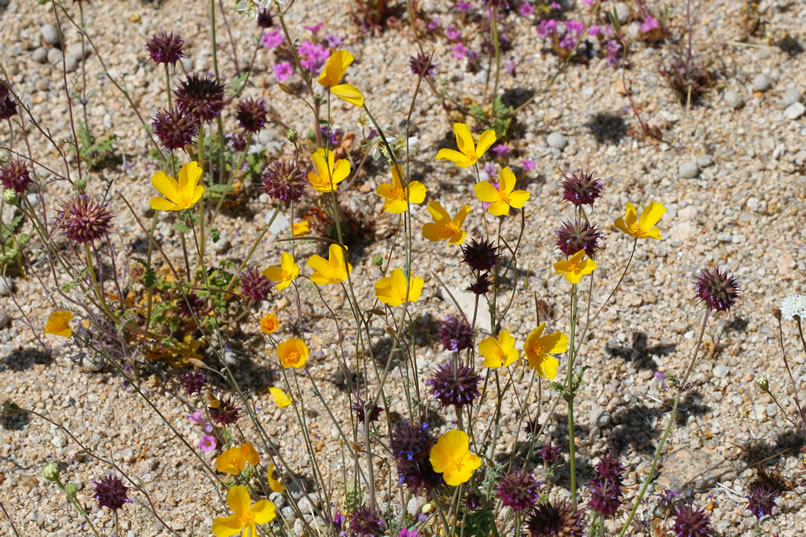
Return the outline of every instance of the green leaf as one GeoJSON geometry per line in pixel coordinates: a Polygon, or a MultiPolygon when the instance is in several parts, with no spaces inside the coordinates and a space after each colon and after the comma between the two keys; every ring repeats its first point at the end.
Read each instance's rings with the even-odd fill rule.
{"type": "Polygon", "coordinates": [[[189,229],[185,222],[181,220],[178,220],[173,226],[176,231],[180,233],[186,233],[190,230],[189,229]]]}
{"type": "Polygon", "coordinates": [[[221,194],[226,194],[235,190],[234,186],[230,185],[222,184],[213,184],[208,187],[208,191],[212,193],[221,194]]]}

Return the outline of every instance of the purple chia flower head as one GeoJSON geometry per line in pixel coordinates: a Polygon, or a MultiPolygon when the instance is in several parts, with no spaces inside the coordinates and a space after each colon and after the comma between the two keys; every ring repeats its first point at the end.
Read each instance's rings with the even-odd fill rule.
{"type": "Polygon", "coordinates": [[[31,182],[31,173],[26,162],[18,159],[12,159],[0,168],[0,182],[4,188],[13,190],[18,194],[24,194],[28,188],[31,182]]]}
{"type": "Polygon", "coordinates": [[[603,189],[603,184],[599,179],[595,178],[592,172],[580,170],[576,172],[564,172],[562,185],[563,191],[563,198],[578,207],[582,205],[593,205],[594,201],[600,196],[603,189]]]}
{"type": "Polygon", "coordinates": [[[551,439],[549,439],[549,442],[542,447],[538,452],[541,457],[546,464],[551,463],[558,458],[560,452],[559,447],[553,445],[551,439]]]}
{"type": "Polygon", "coordinates": [[[242,133],[236,133],[232,134],[227,134],[226,137],[228,146],[235,152],[240,153],[244,151],[247,147],[247,140],[242,133]]]}
{"type": "Polygon", "coordinates": [[[481,379],[471,366],[463,365],[460,361],[452,360],[439,367],[432,377],[427,382],[435,398],[445,406],[453,405],[458,409],[473,402],[479,396],[478,385],[481,379]]]}
{"type": "Polygon", "coordinates": [[[236,119],[241,127],[246,131],[254,134],[260,131],[266,123],[267,117],[267,110],[263,99],[256,100],[251,98],[241,99],[237,106],[236,119]]]}
{"type": "Polygon", "coordinates": [[[504,9],[509,7],[509,3],[508,0],[484,0],[484,2],[487,6],[492,7],[499,9],[504,9]]]}
{"type": "Polygon", "coordinates": [[[409,65],[413,74],[424,77],[432,76],[437,69],[437,65],[431,62],[432,58],[424,53],[418,53],[417,56],[411,56],[409,59],[409,65]]]}
{"type": "Polygon", "coordinates": [[[533,506],[539,494],[539,484],[535,479],[528,471],[521,469],[505,475],[501,479],[498,484],[497,495],[501,500],[503,505],[509,506],[516,511],[522,511],[533,506]]]}
{"type": "Polygon", "coordinates": [[[216,423],[220,425],[228,425],[236,422],[240,416],[240,410],[234,403],[229,396],[227,396],[218,401],[218,405],[208,407],[208,412],[211,419],[216,423]]]}
{"type": "Polygon", "coordinates": [[[89,243],[106,235],[111,228],[113,216],[108,210],[106,203],[99,204],[86,195],[80,195],[69,202],[58,211],[58,225],[68,239],[81,244],[89,243]]]}
{"type": "Polygon", "coordinates": [[[481,295],[486,294],[489,290],[492,284],[489,273],[482,273],[477,276],[476,281],[469,286],[468,290],[472,292],[477,295],[481,295]]]}
{"type": "Polygon", "coordinates": [[[676,537],[712,537],[713,531],[710,525],[710,518],[706,512],[700,508],[696,508],[690,504],[685,504],[677,508],[673,525],[671,529],[676,537]]]}
{"type": "Polygon", "coordinates": [[[364,424],[366,419],[368,418],[369,422],[373,422],[378,421],[382,408],[371,401],[365,401],[359,398],[357,401],[352,404],[352,409],[358,422],[364,424]]]}
{"type": "Polygon", "coordinates": [[[340,131],[332,129],[326,125],[320,127],[320,132],[322,136],[327,142],[331,146],[337,146],[340,142],[340,131]]]}
{"type": "Polygon", "coordinates": [[[778,495],[776,491],[770,489],[760,483],[751,487],[750,493],[747,497],[748,501],[747,509],[749,509],[758,520],[765,516],[771,515],[772,511],[775,506],[775,500],[778,495]]]}
{"type": "Polygon", "coordinates": [[[161,110],[156,113],[152,121],[152,125],[156,136],[165,147],[172,151],[177,149],[181,149],[188,145],[192,145],[194,136],[198,133],[199,127],[198,118],[194,115],[188,114],[182,111],[178,108],[174,107],[165,110],[161,110]]]}
{"type": "Polygon", "coordinates": [[[274,284],[266,276],[251,267],[239,275],[241,276],[242,294],[256,302],[260,302],[266,299],[274,284]]]}
{"type": "Polygon", "coordinates": [[[499,262],[498,248],[490,241],[486,239],[479,241],[475,239],[462,246],[463,259],[462,261],[475,270],[485,272],[490,270],[499,262]]]}
{"type": "Polygon", "coordinates": [[[738,284],[734,276],[726,270],[722,272],[716,267],[713,271],[709,269],[704,269],[695,282],[697,297],[703,301],[709,310],[719,312],[725,312],[732,308],[736,303],[740,295],[738,284]]]}
{"type": "Polygon", "coordinates": [[[350,535],[356,537],[378,537],[383,536],[386,526],[380,514],[379,514],[371,508],[366,506],[362,506],[352,514],[350,526],[350,535]]]}
{"type": "Polygon", "coordinates": [[[336,511],[333,516],[332,523],[333,526],[336,531],[341,531],[342,528],[346,520],[346,516],[342,513],[336,511]]]}
{"type": "Polygon", "coordinates": [[[583,537],[585,533],[585,514],[582,510],[576,509],[569,501],[563,500],[553,504],[549,502],[539,503],[531,509],[526,525],[526,529],[531,537],[583,537]]]}
{"type": "Polygon", "coordinates": [[[394,429],[391,435],[390,446],[393,456],[400,462],[414,462],[427,459],[429,455],[431,447],[436,443],[430,433],[429,425],[423,421],[420,425],[403,421],[396,424],[394,429]]]}
{"type": "Polygon", "coordinates": [[[429,492],[439,487],[443,484],[442,474],[435,472],[429,459],[427,457],[420,460],[412,461],[401,459],[397,459],[397,465],[399,484],[404,485],[415,494],[420,491],[429,492]]]}
{"type": "Polygon", "coordinates": [[[263,183],[260,188],[261,191],[267,194],[274,200],[286,202],[291,202],[299,200],[305,192],[305,177],[303,171],[297,162],[289,159],[282,159],[274,161],[267,166],[262,176],[263,183]]]}
{"type": "Polygon", "coordinates": [[[194,293],[189,293],[184,297],[180,298],[177,303],[178,311],[178,316],[182,319],[191,319],[195,316],[203,315],[209,311],[205,300],[194,293]]]}
{"type": "Polygon", "coordinates": [[[194,370],[181,375],[180,379],[187,395],[191,395],[195,393],[200,393],[206,384],[207,378],[205,373],[199,370],[195,369],[194,370]]]}
{"type": "MultiPolygon", "coordinates": [[[[13,97],[6,91],[6,95],[0,98],[0,120],[6,120],[12,117],[17,114],[17,104],[13,97]]],[[[0,88],[6,88],[0,84],[0,88]]]]}
{"type": "Polygon", "coordinates": [[[445,350],[449,350],[455,352],[459,352],[472,346],[473,342],[473,332],[472,328],[463,316],[448,315],[444,320],[440,328],[440,339],[445,350]]]}
{"type": "Polygon", "coordinates": [[[201,121],[211,121],[217,117],[223,109],[225,104],[224,84],[215,79],[194,74],[190,74],[187,79],[181,82],[180,87],[174,91],[179,109],[187,114],[195,116],[201,121]]]}
{"type": "Polygon", "coordinates": [[[184,56],[183,51],[184,42],[179,34],[174,34],[173,32],[166,34],[164,31],[152,36],[150,40],[146,43],[146,48],[153,62],[157,63],[174,65],[178,61],[184,56]]]}
{"type": "Polygon", "coordinates": [[[569,220],[563,223],[562,227],[556,232],[557,236],[557,240],[556,244],[563,254],[567,257],[572,256],[580,250],[584,250],[588,257],[595,258],[596,253],[600,246],[599,241],[602,237],[602,233],[595,226],[586,221],[580,221],[575,219],[573,222],[569,220]]]}
{"type": "Polygon", "coordinates": [[[269,9],[262,9],[258,11],[257,21],[256,21],[258,26],[263,29],[267,29],[273,27],[274,23],[271,13],[269,9]]]}
{"type": "Polygon", "coordinates": [[[128,487],[125,486],[121,478],[112,474],[103,477],[98,481],[93,481],[95,488],[95,494],[93,495],[96,499],[100,507],[106,507],[114,511],[116,511],[123,507],[125,503],[130,503],[131,501],[127,496],[128,487]]]}
{"type": "Polygon", "coordinates": [[[610,516],[616,513],[622,502],[622,478],[621,474],[623,469],[618,457],[608,454],[603,457],[597,466],[597,476],[587,485],[591,490],[591,496],[590,505],[593,510],[605,516],[610,516]]]}

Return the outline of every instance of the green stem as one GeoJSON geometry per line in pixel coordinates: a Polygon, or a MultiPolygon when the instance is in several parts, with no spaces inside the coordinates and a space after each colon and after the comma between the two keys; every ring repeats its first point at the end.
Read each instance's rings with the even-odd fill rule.
{"type": "Polygon", "coordinates": [[[568,405],[569,456],[570,472],[570,483],[572,498],[572,503],[576,504],[576,475],[575,452],[574,421],[574,404],[573,369],[575,357],[574,351],[577,319],[577,284],[573,284],[571,292],[571,315],[570,338],[568,356],[568,364],[566,382],[566,393],[565,397],[568,405]]]}
{"type": "Polygon", "coordinates": [[[497,8],[493,5],[492,12],[492,21],[491,21],[495,53],[495,69],[494,86],[492,95],[491,116],[492,119],[491,126],[494,130],[496,119],[496,98],[498,89],[500,72],[500,46],[497,25],[497,8]]]}
{"type": "Polygon", "coordinates": [[[95,527],[92,523],[86,511],[78,502],[75,497],[68,494],[65,489],[65,485],[58,478],[55,482],[59,487],[65,494],[70,502],[75,508],[82,516],[93,532],[96,537],[100,537],[100,535],[95,527]]]}

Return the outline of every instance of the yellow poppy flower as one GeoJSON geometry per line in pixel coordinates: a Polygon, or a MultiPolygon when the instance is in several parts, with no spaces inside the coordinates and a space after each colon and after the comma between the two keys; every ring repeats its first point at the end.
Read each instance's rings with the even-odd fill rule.
{"type": "Polygon", "coordinates": [[[664,214],[666,210],[663,204],[658,202],[651,202],[644,210],[639,219],[637,215],[637,211],[632,203],[628,202],[626,204],[625,217],[616,219],[615,226],[624,233],[635,238],[646,238],[661,239],[662,237],[659,229],[655,226],[664,214]]]}
{"type": "Polygon", "coordinates": [[[303,221],[295,223],[292,227],[292,232],[293,236],[301,236],[309,234],[311,232],[310,223],[304,219],[303,221]]]}
{"type": "Polygon", "coordinates": [[[484,339],[479,345],[479,351],[484,358],[484,366],[495,369],[508,366],[515,362],[519,357],[519,353],[515,346],[515,338],[511,336],[507,330],[502,330],[499,334],[497,338],[491,336],[484,339]]]}
{"type": "Polygon", "coordinates": [[[55,311],[50,316],[47,322],[44,330],[44,334],[51,334],[63,337],[71,337],[72,333],[72,329],[69,327],[69,323],[75,315],[68,311],[55,311]]]}
{"type": "Polygon", "coordinates": [[[309,350],[305,342],[297,338],[291,338],[279,344],[277,348],[277,354],[280,361],[284,368],[300,368],[304,366],[309,355],[309,350]]]}
{"type": "Polygon", "coordinates": [[[192,161],[182,166],[179,173],[179,180],[170,177],[162,171],[156,172],[152,177],[152,184],[163,197],[156,196],[151,198],[150,205],[152,209],[166,211],[178,211],[190,208],[197,203],[203,194],[205,189],[199,182],[202,176],[202,170],[196,161],[192,161]]]}
{"type": "Polygon", "coordinates": [[[349,52],[345,50],[338,50],[333,52],[327,61],[318,79],[319,83],[329,88],[330,91],[339,98],[349,103],[359,107],[364,106],[364,97],[360,90],[349,84],[340,84],[348,66],[354,61],[353,55],[349,52]]]}
{"type": "Polygon", "coordinates": [[[277,406],[281,408],[285,408],[291,404],[292,400],[282,389],[274,387],[270,387],[269,390],[272,397],[277,406]]]}
{"type": "Polygon", "coordinates": [[[350,173],[350,163],[345,159],[340,159],[336,162],[334,152],[320,148],[311,156],[316,170],[308,173],[307,177],[314,189],[320,192],[330,192],[338,188],[338,184],[346,178],[350,173]]]}
{"type": "Polygon", "coordinates": [[[432,201],[427,208],[434,221],[424,224],[422,228],[423,237],[431,241],[435,241],[449,240],[450,244],[462,244],[466,238],[466,233],[462,228],[465,219],[470,210],[470,205],[465,205],[460,209],[455,217],[451,218],[448,212],[444,209],[439,201],[432,201]]]}
{"type": "Polygon", "coordinates": [[[439,160],[448,160],[452,162],[457,166],[461,168],[466,168],[475,164],[492,145],[497,140],[494,129],[489,129],[483,132],[479,138],[478,145],[475,144],[469,129],[465,123],[454,123],[453,129],[455,134],[458,151],[451,149],[444,148],[439,150],[436,159],[439,160]]]}
{"type": "Polygon", "coordinates": [[[277,331],[279,327],[279,322],[276,314],[270,313],[262,317],[260,321],[260,327],[263,332],[267,334],[271,334],[277,331]]]}
{"type": "Polygon", "coordinates": [[[530,197],[529,192],[522,190],[514,190],[516,179],[514,174],[509,168],[505,167],[500,171],[499,178],[499,183],[497,189],[490,181],[482,181],[474,185],[474,190],[479,200],[490,204],[488,208],[488,212],[496,216],[500,216],[507,215],[511,208],[521,209],[530,197]]]}
{"type": "Polygon", "coordinates": [[[227,504],[234,514],[226,517],[214,518],[212,526],[212,533],[217,537],[232,537],[240,534],[244,537],[257,537],[257,524],[265,524],[273,520],[276,516],[276,507],[269,499],[263,499],[252,505],[248,489],[240,484],[230,488],[227,497],[227,504]]]}
{"type": "Polygon", "coordinates": [[[344,281],[352,270],[352,265],[346,262],[344,258],[344,249],[339,244],[331,244],[329,247],[329,259],[327,260],[316,254],[310,257],[307,262],[307,266],[315,271],[310,278],[317,285],[334,284],[344,281]]]}
{"type": "Polygon", "coordinates": [[[375,285],[375,294],[379,301],[393,307],[403,304],[406,300],[407,287],[408,285],[408,302],[415,302],[419,299],[424,285],[424,280],[419,277],[410,277],[407,279],[402,269],[394,269],[389,277],[381,278],[375,285]]]}
{"type": "Polygon", "coordinates": [[[451,430],[441,436],[431,449],[429,459],[435,472],[442,473],[445,483],[455,487],[470,480],[474,471],[481,466],[481,458],[469,451],[469,437],[465,432],[458,430],[451,430]]]}
{"type": "Polygon", "coordinates": [[[524,351],[527,357],[529,365],[532,369],[536,370],[539,376],[546,379],[551,380],[556,377],[559,361],[550,354],[562,353],[567,351],[569,340],[568,336],[560,332],[551,333],[544,336],[542,334],[545,328],[545,323],[541,323],[538,327],[533,330],[529,335],[524,346],[524,351]]]}
{"type": "Polygon", "coordinates": [[[246,466],[247,462],[253,465],[259,464],[259,455],[251,443],[246,443],[239,446],[231,448],[222,452],[216,459],[216,469],[220,472],[236,475],[240,474],[246,466]]]}
{"type": "Polygon", "coordinates": [[[408,207],[407,201],[414,204],[419,204],[424,201],[426,194],[426,188],[420,181],[410,181],[404,190],[401,179],[402,173],[399,165],[393,165],[392,170],[393,181],[391,184],[385,183],[378,186],[376,191],[379,196],[385,199],[384,204],[385,211],[390,213],[397,214],[405,212],[408,207]]]}
{"type": "Polygon", "coordinates": [[[587,258],[583,260],[585,253],[584,249],[577,252],[569,259],[557,262],[553,265],[556,272],[563,275],[568,282],[575,284],[579,283],[584,275],[592,273],[597,267],[596,263],[593,259],[587,258]]]}
{"type": "Polygon", "coordinates": [[[275,468],[275,464],[270,464],[268,471],[268,482],[270,487],[273,492],[280,493],[284,492],[284,486],[280,480],[275,480],[272,476],[274,472],[275,468]]]}
{"type": "Polygon", "coordinates": [[[275,289],[280,290],[287,288],[294,279],[299,275],[300,269],[298,265],[291,254],[287,252],[282,253],[280,266],[271,266],[263,272],[263,275],[274,282],[279,282],[275,285],[275,289]]]}

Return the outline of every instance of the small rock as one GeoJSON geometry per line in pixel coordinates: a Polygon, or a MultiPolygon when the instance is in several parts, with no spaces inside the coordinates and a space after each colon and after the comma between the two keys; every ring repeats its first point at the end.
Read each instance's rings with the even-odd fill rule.
{"type": "Polygon", "coordinates": [[[293,529],[293,533],[295,537],[302,537],[305,533],[305,529],[302,520],[298,519],[296,519],[294,523],[293,529]]]}
{"type": "Polygon", "coordinates": [[[598,427],[603,427],[607,425],[611,420],[611,416],[609,412],[604,408],[596,406],[590,411],[589,416],[589,421],[591,425],[598,427]]]}
{"type": "Polygon", "coordinates": [[[63,56],[61,51],[56,48],[50,48],[47,54],[47,62],[51,65],[55,65],[63,60],[63,56]]]}
{"type": "Polygon", "coordinates": [[[718,378],[724,378],[728,375],[729,371],[727,367],[721,364],[719,364],[714,367],[712,371],[714,375],[718,378]]]}
{"type": "Polygon", "coordinates": [[[563,135],[559,133],[554,132],[549,134],[546,140],[547,144],[551,147],[559,150],[563,150],[568,144],[567,138],[563,135]]]}
{"type": "Polygon", "coordinates": [[[697,177],[699,173],[699,167],[696,161],[686,161],[680,165],[678,169],[678,173],[681,178],[691,179],[697,177]]]}
{"type": "Polygon", "coordinates": [[[225,351],[224,354],[224,360],[228,365],[233,366],[237,364],[238,362],[238,358],[237,354],[231,351],[225,351]]]}
{"type": "MultiPolygon", "coordinates": [[[[286,231],[290,226],[290,222],[288,218],[281,212],[279,212],[269,228],[270,232],[275,235],[279,235],[286,231]]],[[[266,224],[270,221],[274,211],[272,211],[266,214],[266,224]]]]}
{"type": "Polygon", "coordinates": [[[5,277],[0,276],[0,296],[9,296],[14,287],[13,281],[11,278],[5,277]]]}
{"type": "Polygon", "coordinates": [[[213,251],[217,254],[224,254],[231,248],[231,244],[228,238],[221,236],[218,241],[214,242],[212,246],[213,251]]]}
{"type": "Polygon", "coordinates": [[[82,60],[89,56],[90,52],[90,47],[86,42],[82,50],[82,43],[75,43],[68,46],[66,49],[65,57],[70,58],[74,58],[78,61],[82,60]]]}
{"type": "Polygon", "coordinates": [[[69,73],[75,72],[78,66],[78,60],[75,58],[71,57],[67,57],[65,60],[65,71],[69,73]]]}
{"type": "Polygon", "coordinates": [[[802,96],[801,91],[794,87],[791,87],[785,91],[781,99],[782,104],[785,108],[795,103],[800,102],[802,96]]]}
{"type": "Polygon", "coordinates": [[[761,92],[767,91],[771,87],[771,83],[769,79],[764,75],[759,74],[753,79],[751,83],[751,90],[761,92]]]}
{"type": "Polygon", "coordinates": [[[784,112],[784,118],[791,120],[797,120],[806,113],[806,108],[803,104],[799,102],[795,102],[786,108],[784,112]]]}
{"type": "Polygon", "coordinates": [[[11,321],[11,319],[7,312],[3,311],[0,311],[0,330],[4,329],[10,325],[11,321]]]}
{"type": "Polygon", "coordinates": [[[734,109],[738,109],[742,107],[745,103],[744,98],[739,92],[733,89],[728,89],[724,94],[724,98],[726,103],[730,108],[734,109]]]}
{"type": "Polygon", "coordinates": [[[748,209],[754,212],[758,212],[760,207],[760,200],[755,197],[751,197],[747,200],[746,205],[748,209]]]}
{"type": "Polygon", "coordinates": [[[44,42],[53,46],[58,47],[61,45],[61,41],[59,32],[58,28],[52,25],[48,24],[41,27],[41,35],[44,42]]]}
{"type": "Polygon", "coordinates": [[[640,25],[636,22],[632,22],[627,26],[626,31],[626,35],[632,40],[637,40],[641,38],[640,25]]]}
{"type": "Polygon", "coordinates": [[[42,63],[43,64],[47,62],[48,53],[47,49],[43,47],[39,47],[33,51],[32,56],[33,60],[38,63],[42,63]]]}
{"type": "Polygon", "coordinates": [[[705,154],[698,156],[696,160],[697,165],[700,169],[709,167],[714,165],[714,161],[711,155],[705,154]]]}
{"type": "Polygon", "coordinates": [[[277,508],[282,509],[285,505],[285,498],[282,493],[272,492],[269,497],[269,499],[277,508]]]}
{"type": "Polygon", "coordinates": [[[629,20],[630,16],[630,10],[626,3],[620,2],[615,4],[614,8],[616,12],[616,16],[621,24],[625,24],[629,20]]]}
{"type": "Polygon", "coordinates": [[[288,506],[281,509],[281,515],[284,520],[287,524],[291,524],[296,518],[296,513],[292,506],[288,506]]]}
{"type": "Polygon", "coordinates": [[[425,498],[416,496],[411,498],[408,502],[407,507],[407,511],[410,516],[414,518],[418,516],[423,506],[427,503],[425,498]]]}
{"type": "Polygon", "coordinates": [[[65,443],[65,437],[62,435],[55,435],[51,441],[51,444],[58,449],[64,447],[65,443]]]}
{"type": "Polygon", "coordinates": [[[193,62],[191,58],[186,56],[181,58],[180,57],[180,61],[184,70],[188,72],[193,70],[193,62]]]}

